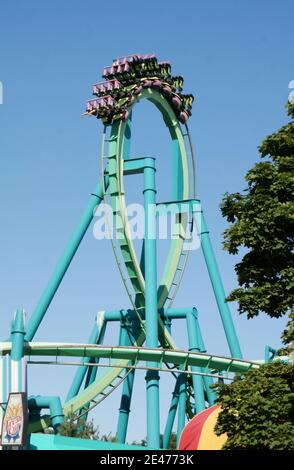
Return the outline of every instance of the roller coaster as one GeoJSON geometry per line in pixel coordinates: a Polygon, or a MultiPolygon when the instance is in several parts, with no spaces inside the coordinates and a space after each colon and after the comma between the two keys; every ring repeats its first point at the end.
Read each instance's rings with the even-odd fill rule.
{"type": "MultiPolygon", "coordinates": [[[[167,448],[177,418],[176,434],[178,439],[188,419],[215,403],[216,397],[211,385],[216,381],[230,379],[236,373],[242,373],[260,366],[258,362],[243,360],[236,332],[232,320],[201,204],[196,194],[195,156],[187,122],[192,114],[193,94],[183,94],[183,77],[171,75],[171,64],[167,61],[159,62],[154,54],[146,55],[135,54],[114,60],[112,65],[104,68],[103,75],[104,81],[93,85],[94,99],[89,100],[84,114],[102,120],[104,126],[101,149],[101,180],[91,194],[87,207],[70,241],[27,324],[22,310],[17,310],[13,320],[9,339],[0,343],[0,425],[2,421],[2,447],[16,447],[16,438],[3,439],[8,436],[6,415],[10,397],[18,393],[27,397],[28,421],[26,448],[66,448],[53,443],[51,434],[45,434],[49,428],[58,435],[58,428],[68,413],[75,413],[75,419],[87,418],[93,408],[106,405],[108,396],[118,389],[122,389],[115,443],[107,444],[113,448],[130,448],[126,442],[131,402],[136,370],[146,370],[146,424],[147,446],[152,449],[167,448]],[[110,236],[115,261],[131,304],[117,311],[103,310],[98,313],[88,342],[80,344],[34,342],[34,337],[91,222],[100,203],[111,205],[112,221],[106,216],[108,231],[115,225],[116,237],[110,236]],[[182,281],[189,254],[191,241],[196,236],[201,247],[231,356],[225,357],[207,353],[200,329],[196,307],[174,308],[173,304],[182,281]],[[160,113],[169,132],[171,143],[170,167],[172,176],[170,201],[156,201],[156,159],[149,156],[138,158],[131,155],[132,125],[133,108],[144,100],[151,102],[160,113]],[[30,396],[27,369],[34,363],[45,365],[51,364],[76,365],[76,372],[64,403],[57,397],[30,396]],[[142,175],[143,186],[145,234],[139,258],[132,237],[125,196],[131,183],[124,176],[142,175]],[[158,281],[157,244],[157,226],[161,211],[173,215],[175,234],[171,240],[162,277],[158,281]],[[175,382],[164,427],[160,424],[159,395],[159,378],[162,373],[172,374],[175,382]],[[178,349],[172,334],[171,324],[178,319],[186,319],[188,335],[188,350],[178,349]],[[119,346],[104,345],[105,329],[117,321],[120,326],[119,346]],[[160,433],[163,428],[163,439],[160,445],[160,433]]],[[[89,443],[79,444],[80,448],[99,448],[106,443],[92,441],[89,443]]]]}

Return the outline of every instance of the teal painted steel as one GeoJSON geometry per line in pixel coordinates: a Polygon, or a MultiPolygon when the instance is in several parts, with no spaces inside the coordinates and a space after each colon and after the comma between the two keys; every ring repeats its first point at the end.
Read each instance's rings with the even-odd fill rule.
{"type": "MultiPolygon", "coordinates": [[[[103,199],[103,192],[102,183],[99,183],[90,197],[88,205],[66,249],[58,263],[55,270],[38,303],[31,317],[27,327],[26,340],[31,341],[36,333],[41,322],[70,264],[87,230],[94,216],[95,210],[103,199]]],[[[109,179],[107,174],[104,178],[105,187],[108,187],[109,179]]]]}
{"type": "Polygon", "coordinates": [[[28,400],[28,406],[30,410],[40,410],[49,408],[50,412],[51,422],[54,429],[56,432],[60,425],[64,420],[64,416],[61,401],[58,396],[31,396],[28,400]]]}
{"type": "MultiPolygon", "coordinates": [[[[97,336],[95,344],[102,344],[104,340],[106,329],[107,322],[105,321],[104,312],[99,312],[96,318],[97,328],[97,336]]],[[[84,389],[91,385],[96,379],[97,374],[98,370],[97,366],[89,365],[87,369],[85,376],[85,380],[84,389]]],[[[88,416],[88,409],[91,403],[88,402],[78,413],[83,414],[83,419],[85,423],[88,416]]],[[[94,363],[99,364],[100,358],[95,358],[91,357],[88,362],[93,364],[94,363]]],[[[82,424],[81,428],[84,426],[82,424]]]]}
{"type": "MultiPolygon", "coordinates": [[[[156,196],[155,173],[155,163],[153,158],[145,157],[146,165],[144,169],[144,192],[145,226],[144,248],[145,284],[145,307],[146,329],[146,346],[149,348],[158,348],[158,321],[157,298],[157,264],[156,241],[156,196]]],[[[159,399],[159,375],[157,371],[148,371],[146,375],[147,405],[147,440],[148,446],[158,448],[160,447],[159,399]]],[[[156,363],[151,362],[147,364],[151,367],[156,367],[156,363]]]]}
{"type": "MultiPolygon", "coordinates": [[[[208,402],[210,406],[213,406],[216,402],[216,395],[212,389],[211,388],[211,387],[214,383],[212,377],[211,377],[207,375],[203,375],[202,378],[207,397],[208,402]]],[[[197,338],[198,343],[200,347],[200,352],[202,353],[206,353],[206,349],[204,343],[200,327],[198,318],[196,318],[197,338]]],[[[208,372],[209,373],[211,373],[211,371],[203,368],[201,368],[201,372],[204,374],[208,372]]]]}
{"type": "MultiPolygon", "coordinates": [[[[111,451],[123,450],[121,451],[128,450],[134,451],[139,450],[144,451],[148,450],[148,448],[140,446],[115,443],[104,441],[99,441],[69,437],[37,433],[32,433],[29,437],[29,450],[66,450],[70,451],[81,450],[89,451],[94,450],[100,450],[109,451],[109,457],[114,455],[111,451]]],[[[106,468],[109,465],[105,465],[106,468]]]]}
{"type": "Polygon", "coordinates": [[[234,325],[232,319],[231,314],[226,298],[221,278],[214,253],[210,239],[208,228],[202,210],[201,213],[201,218],[196,217],[196,221],[198,228],[198,232],[200,235],[202,249],[209,274],[216,300],[221,318],[228,344],[232,357],[238,358],[242,358],[242,354],[234,325]]]}
{"type": "Polygon", "coordinates": [[[167,449],[170,440],[177,410],[179,399],[179,393],[181,380],[180,375],[177,378],[172,396],[171,402],[170,406],[167,420],[163,436],[163,449],[167,449]]]}
{"type": "MultiPolygon", "coordinates": [[[[75,375],[71,386],[67,396],[66,401],[71,399],[78,394],[81,387],[83,381],[87,373],[88,368],[87,363],[92,362],[94,358],[86,358],[83,362],[78,368],[75,375]]],[[[101,344],[104,338],[106,327],[106,322],[103,314],[103,319],[101,315],[101,321],[96,318],[91,334],[89,338],[89,344],[101,344]]]]}
{"type": "MultiPolygon", "coordinates": [[[[159,313],[164,320],[168,321],[174,319],[185,319],[186,317],[187,311],[191,310],[195,307],[189,308],[165,308],[159,309],[159,313]]],[[[123,319],[127,315],[133,319],[137,319],[137,315],[133,309],[129,309],[127,310],[121,310],[105,311],[105,320],[108,322],[115,321],[119,321],[123,319]]],[[[142,318],[145,319],[144,312],[142,313],[142,318]]]]}
{"type": "Polygon", "coordinates": [[[20,361],[23,355],[23,347],[24,343],[25,331],[24,321],[25,314],[23,310],[17,310],[13,321],[11,327],[11,338],[12,344],[11,355],[11,359],[15,361],[20,361]]]}
{"type": "Polygon", "coordinates": [[[17,310],[11,325],[11,340],[12,344],[11,353],[9,364],[9,369],[10,379],[9,384],[10,388],[10,392],[19,392],[23,391],[23,380],[25,380],[25,377],[23,377],[23,367],[22,363],[24,343],[25,331],[25,312],[22,310],[17,310]]]}
{"type": "MultiPolygon", "coordinates": [[[[119,443],[125,443],[127,433],[132,396],[133,388],[134,381],[135,369],[130,371],[124,381],[123,386],[122,394],[119,411],[119,415],[117,429],[116,438],[119,443]]],[[[125,320],[121,322],[120,343],[121,346],[126,346],[133,345],[132,326],[132,322],[125,320]]],[[[134,361],[131,361],[131,365],[135,365],[134,361]]]]}
{"type": "Polygon", "coordinates": [[[265,363],[268,363],[272,361],[277,354],[277,350],[268,345],[266,345],[265,348],[265,363]]]}
{"type": "MultiPolygon", "coordinates": [[[[32,356],[77,357],[98,357],[119,360],[115,365],[125,369],[128,361],[132,360],[137,361],[145,361],[156,362],[160,370],[164,370],[163,364],[194,366],[214,369],[228,373],[244,373],[253,369],[258,369],[263,361],[252,361],[227,357],[175,349],[148,348],[135,346],[131,347],[107,346],[82,344],[62,343],[35,343],[33,342],[24,344],[24,355],[32,356]]],[[[4,355],[10,353],[11,349],[11,342],[0,342],[0,354],[4,355]]],[[[66,408],[77,405],[81,401],[76,399],[66,403],[66,408]]],[[[96,385],[88,392],[90,396],[92,392],[97,391],[96,385]]]]}
{"type": "MultiPolygon", "coordinates": [[[[187,316],[186,318],[187,322],[187,326],[189,345],[189,351],[196,352],[200,352],[200,346],[198,342],[197,327],[197,312],[195,308],[191,311],[187,312],[187,316]]],[[[194,391],[195,405],[195,413],[198,413],[204,409],[205,409],[205,400],[203,386],[202,377],[199,375],[193,375],[192,378],[194,391]]],[[[201,374],[201,368],[193,366],[191,371],[200,372],[201,374]]]]}
{"type": "Polygon", "coordinates": [[[185,426],[186,420],[186,411],[187,389],[187,375],[182,373],[179,377],[180,382],[179,387],[179,394],[178,415],[177,437],[177,446],[179,443],[179,439],[180,441],[181,434],[185,426]]]}
{"type": "MultiPolygon", "coordinates": [[[[96,342],[96,344],[100,345],[103,344],[107,323],[104,317],[104,312],[101,317],[96,319],[98,326],[98,336],[96,342]]],[[[85,383],[85,387],[84,388],[91,384],[95,381],[98,369],[96,366],[89,366],[85,383]]],[[[90,358],[90,362],[98,364],[100,359],[98,358],[90,358]]]]}
{"type": "MultiPolygon", "coordinates": [[[[77,370],[70,388],[67,396],[66,401],[67,401],[76,396],[80,389],[83,381],[87,372],[88,366],[86,364],[90,362],[91,358],[86,358],[81,366],[79,366],[77,370]]],[[[88,341],[89,344],[97,344],[98,336],[98,326],[96,320],[88,341]]]]}

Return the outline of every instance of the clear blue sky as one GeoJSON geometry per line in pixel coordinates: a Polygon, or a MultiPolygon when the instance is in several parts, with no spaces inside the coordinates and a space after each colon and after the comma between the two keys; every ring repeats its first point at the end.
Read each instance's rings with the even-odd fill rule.
{"type": "MultiPolygon", "coordinates": [[[[144,53],[155,52],[159,58],[171,60],[175,74],[182,74],[185,79],[185,90],[196,96],[190,128],[197,155],[197,173],[198,195],[202,200],[227,293],[237,285],[233,267],[237,259],[222,251],[221,235],[226,225],[220,214],[219,205],[223,193],[244,189],[244,173],[259,159],[257,147],[265,136],[274,131],[287,121],[284,105],[289,94],[288,83],[294,79],[293,48],[293,28],[294,4],[289,0],[276,1],[270,0],[249,1],[229,0],[150,1],[102,2],[87,0],[56,1],[6,0],[1,3],[0,56],[0,79],[4,88],[4,102],[0,107],[0,198],[1,220],[0,243],[0,289],[1,337],[6,339],[13,311],[22,306],[30,315],[76,223],[99,176],[101,124],[94,119],[81,118],[93,83],[100,80],[103,66],[109,64],[113,58],[135,52],[144,53]]],[[[90,229],[35,339],[53,341],[86,341],[98,310],[129,307],[108,243],[95,240],[90,229]]],[[[208,351],[227,355],[227,348],[201,253],[196,253],[191,256],[184,283],[176,302],[177,307],[197,305],[208,351]]],[[[285,320],[270,320],[264,317],[248,321],[236,314],[236,306],[232,305],[233,315],[245,358],[262,358],[265,343],[278,347],[285,320]]],[[[144,105],[137,113],[135,141],[133,149],[162,158],[168,143],[163,127],[156,112],[144,105]]],[[[31,393],[58,394],[64,397],[74,371],[70,368],[40,368],[30,368],[31,393]]],[[[143,437],[144,432],[137,413],[144,410],[144,375],[138,374],[129,439],[143,437]]],[[[115,394],[94,416],[103,432],[115,431],[119,394],[115,394]]],[[[162,379],[162,411],[166,411],[169,380],[162,379]]],[[[180,347],[186,344],[184,324],[174,328],[180,347]]],[[[116,344],[118,331],[114,328],[107,333],[106,342],[116,344]]],[[[168,188],[164,177],[159,179],[162,193],[168,188]]]]}

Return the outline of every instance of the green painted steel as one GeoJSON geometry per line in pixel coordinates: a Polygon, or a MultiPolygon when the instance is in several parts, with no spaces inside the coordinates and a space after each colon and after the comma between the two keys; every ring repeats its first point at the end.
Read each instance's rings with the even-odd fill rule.
{"type": "MultiPolygon", "coordinates": [[[[206,354],[176,350],[151,349],[139,347],[112,347],[84,344],[50,343],[42,343],[34,342],[24,344],[24,355],[30,356],[77,357],[87,358],[96,357],[114,359],[113,365],[116,367],[110,369],[100,380],[95,382],[72,399],[66,402],[63,407],[63,411],[65,415],[71,412],[75,412],[101,393],[118,375],[118,367],[120,373],[124,371],[130,361],[147,361],[178,366],[182,365],[186,367],[192,366],[201,367],[236,373],[236,372],[243,373],[253,368],[259,368],[260,364],[252,361],[248,361],[206,354]]],[[[39,422],[30,424],[30,429],[32,433],[44,428],[48,427],[50,421],[43,419],[39,422]]],[[[11,342],[2,342],[0,345],[0,352],[2,355],[11,353],[11,342]]]]}
{"type": "MultiPolygon", "coordinates": [[[[251,369],[259,368],[262,362],[251,361],[234,358],[180,350],[162,349],[153,349],[141,347],[122,347],[116,346],[114,347],[101,345],[62,343],[40,342],[29,342],[24,345],[24,356],[82,357],[80,358],[94,357],[105,358],[115,360],[112,365],[125,368],[123,364],[129,361],[148,361],[166,364],[183,365],[201,367],[235,373],[244,373],[251,369]],[[116,365],[116,360],[121,361],[116,365]]],[[[11,342],[0,342],[0,355],[10,354],[11,350],[11,342]]],[[[96,383],[91,386],[92,388],[98,384],[96,383]]],[[[67,402],[68,407],[70,402],[67,402]]]]}
{"type": "MultiPolygon", "coordinates": [[[[116,219],[117,226],[121,228],[121,234],[122,238],[119,242],[125,264],[140,306],[144,306],[144,301],[145,283],[130,235],[130,230],[126,212],[125,192],[123,179],[124,169],[124,163],[122,155],[126,124],[120,121],[114,123],[112,127],[109,145],[109,184],[112,206],[116,219]]],[[[141,99],[147,99],[154,103],[162,114],[171,136],[173,140],[173,145],[178,147],[178,155],[181,155],[181,162],[176,161],[176,168],[173,172],[173,178],[176,179],[180,176],[177,173],[180,164],[183,175],[181,185],[183,189],[179,196],[180,200],[188,198],[189,194],[188,160],[184,141],[180,125],[171,107],[161,94],[154,90],[148,89],[139,94],[132,107],[133,108],[141,99]]],[[[158,308],[162,308],[168,296],[178,265],[182,250],[183,240],[180,236],[178,239],[172,240],[163,276],[158,289],[158,308]]],[[[165,325],[160,325],[163,330],[165,325]]],[[[167,339],[172,341],[171,336],[167,339]]],[[[175,347],[174,343],[170,346],[175,347]]]]}
{"type": "MultiPolygon", "coordinates": [[[[108,171],[111,202],[116,226],[120,233],[119,243],[129,278],[132,284],[139,308],[145,308],[145,282],[130,235],[130,231],[126,211],[123,176],[124,172],[124,158],[129,157],[130,133],[129,124],[118,121],[112,125],[108,146],[108,171]]],[[[144,90],[135,101],[133,106],[142,99],[146,98],[155,104],[162,114],[173,141],[173,179],[177,180],[179,176],[179,168],[182,173],[182,177],[177,184],[177,193],[180,200],[188,198],[189,193],[189,183],[187,153],[180,125],[171,107],[161,94],[153,90],[144,90]]],[[[158,308],[162,308],[167,298],[172,285],[182,251],[183,239],[179,237],[172,241],[163,276],[158,289],[158,308]]],[[[165,346],[176,348],[175,343],[159,317],[160,337],[165,346]]],[[[101,382],[105,388],[122,372],[118,369],[117,374],[105,374],[101,382]],[[106,376],[112,381],[107,382],[106,376]]],[[[136,339],[137,345],[142,345],[145,339],[143,331],[136,339]]],[[[102,145],[102,155],[104,155],[105,142],[105,136],[102,145]]],[[[156,394],[156,386],[148,389],[156,394]]]]}
{"type": "MultiPolygon", "coordinates": [[[[104,128],[101,153],[102,181],[91,195],[87,208],[36,307],[29,322],[26,335],[19,310],[16,315],[11,334],[11,342],[0,343],[0,355],[8,355],[10,363],[9,372],[9,384],[21,384],[21,375],[16,379],[16,371],[21,374],[21,360],[23,355],[36,356],[49,356],[60,357],[82,357],[63,408],[58,397],[30,397],[29,406],[37,412],[36,420],[30,423],[29,432],[33,433],[46,428],[52,423],[55,428],[62,422],[64,414],[77,412],[85,417],[91,409],[103,400],[123,382],[123,387],[118,419],[117,438],[120,443],[125,443],[133,388],[135,370],[141,361],[146,362],[147,420],[147,441],[150,448],[159,449],[160,440],[159,371],[169,371],[177,378],[163,438],[163,446],[167,447],[178,409],[177,441],[179,439],[186,420],[187,378],[192,377],[196,413],[203,410],[207,400],[210,405],[215,402],[215,394],[209,389],[214,380],[209,375],[214,371],[240,373],[259,367],[259,363],[243,360],[212,247],[204,217],[195,193],[195,159],[188,127],[183,132],[180,122],[186,122],[184,111],[177,107],[176,102],[181,106],[192,101],[191,95],[182,95],[180,84],[174,90],[165,82],[165,90],[159,91],[155,78],[151,77],[150,86],[145,87],[146,79],[139,77],[143,85],[134,84],[132,97],[118,100],[123,112],[112,120],[104,115],[104,128]],[[93,218],[95,210],[102,200],[106,202],[108,189],[118,239],[111,242],[117,264],[133,309],[124,311],[103,312],[95,326],[89,339],[90,344],[36,343],[31,342],[93,218]],[[177,218],[179,236],[171,240],[161,280],[157,283],[156,234],[156,219],[165,203],[156,206],[155,162],[153,157],[131,158],[132,111],[137,104],[145,99],[153,103],[161,114],[170,135],[172,147],[170,165],[172,173],[171,198],[175,203],[187,202],[190,210],[181,212],[181,217],[177,218]],[[195,309],[170,309],[175,297],[184,272],[189,251],[184,246],[186,229],[189,225],[188,218],[199,212],[196,223],[206,263],[232,358],[222,357],[204,353],[205,349],[195,309]],[[125,192],[126,176],[143,173],[144,184],[145,233],[140,262],[137,256],[128,219],[125,192]],[[186,318],[190,351],[178,350],[171,334],[171,319],[186,318]],[[110,347],[102,345],[107,321],[121,320],[120,346],[110,347]],[[96,380],[98,367],[108,367],[103,375],[96,380]],[[50,408],[50,416],[38,416],[42,408],[50,408]],[[107,359],[108,363],[99,363],[102,359],[107,359]]],[[[32,434],[30,447],[58,449],[69,448],[73,444],[82,449],[109,448],[109,443],[91,444],[77,440],[49,438],[45,439],[32,434]]],[[[130,446],[117,444],[113,445],[113,449],[125,449],[130,446]]],[[[97,107],[104,105],[98,92],[97,107]]],[[[186,118],[191,114],[187,107],[186,118]]]]}
{"type": "MultiPolygon", "coordinates": [[[[77,250],[94,216],[95,210],[103,199],[103,184],[99,183],[90,197],[89,203],[66,249],[59,261],[56,268],[39,301],[30,319],[27,327],[26,340],[31,341],[36,333],[41,322],[44,317],[49,306],[77,250]]],[[[104,178],[104,186],[108,187],[108,177],[107,174],[104,178]]]]}

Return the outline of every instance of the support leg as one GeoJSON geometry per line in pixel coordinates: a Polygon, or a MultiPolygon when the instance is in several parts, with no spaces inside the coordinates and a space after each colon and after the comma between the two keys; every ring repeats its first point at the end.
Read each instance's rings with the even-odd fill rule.
{"type": "MultiPolygon", "coordinates": [[[[158,321],[157,298],[157,266],[156,243],[156,198],[155,175],[155,167],[153,158],[146,158],[146,166],[144,169],[144,197],[145,219],[145,241],[144,245],[145,263],[145,306],[146,328],[146,346],[150,348],[158,348],[158,321]]],[[[159,375],[157,371],[149,370],[146,375],[147,403],[147,443],[150,448],[160,448],[160,428],[159,417],[160,413],[159,404],[159,375]]],[[[148,362],[148,367],[157,367],[157,363],[152,362],[148,362]]]]}
{"type": "MultiPolygon", "coordinates": [[[[65,251],[58,264],[33,313],[28,324],[27,331],[25,339],[28,341],[32,341],[45,314],[73,258],[90,224],[94,216],[94,211],[103,199],[103,186],[101,182],[97,186],[91,196],[87,207],[65,251]]],[[[108,187],[109,179],[107,174],[104,178],[105,189],[108,187]]]]}
{"type": "MultiPolygon", "coordinates": [[[[81,387],[83,381],[87,373],[88,368],[87,363],[92,362],[92,358],[85,358],[82,365],[78,367],[71,386],[67,396],[66,401],[68,401],[77,395],[81,387]]],[[[106,323],[103,312],[101,312],[96,317],[94,326],[88,341],[89,344],[101,344],[104,338],[106,327],[106,323]]],[[[95,366],[91,369],[97,369],[95,366]]]]}
{"type": "Polygon", "coordinates": [[[180,440],[181,434],[184,428],[186,419],[186,409],[187,387],[187,375],[182,373],[179,377],[180,382],[179,387],[179,396],[178,417],[177,439],[177,444],[178,446],[180,440]]]}
{"type": "MultiPolygon", "coordinates": [[[[187,325],[189,345],[189,351],[196,351],[200,352],[200,345],[198,344],[197,327],[197,312],[195,308],[187,313],[187,325]]],[[[204,409],[205,409],[205,402],[203,386],[202,379],[201,375],[192,375],[193,385],[194,389],[195,405],[195,413],[198,413],[204,409]]],[[[192,371],[201,372],[201,368],[192,366],[192,371]]]]}
{"type": "MultiPolygon", "coordinates": [[[[212,285],[219,311],[227,340],[232,357],[238,358],[242,358],[242,354],[234,325],[232,319],[231,314],[226,298],[221,278],[212,246],[210,239],[209,233],[202,209],[196,218],[196,222],[201,241],[201,245],[207,267],[212,285]]],[[[200,201],[199,204],[199,211],[200,209],[200,201]]]]}
{"type": "Polygon", "coordinates": [[[11,339],[12,345],[10,361],[10,392],[20,392],[24,391],[25,376],[23,378],[23,351],[25,332],[25,314],[23,310],[17,310],[13,321],[11,327],[11,339]]]}
{"type": "MultiPolygon", "coordinates": [[[[135,369],[132,369],[128,374],[123,383],[123,388],[120,406],[119,411],[119,416],[116,436],[119,443],[125,443],[126,438],[129,419],[131,401],[134,381],[135,369]]],[[[133,345],[132,334],[132,321],[123,320],[121,323],[120,346],[126,346],[133,345]]],[[[130,365],[134,365],[133,361],[130,365]]]]}
{"type": "Polygon", "coordinates": [[[172,398],[169,410],[168,417],[163,437],[163,448],[167,450],[168,446],[172,432],[173,427],[177,410],[178,406],[179,399],[179,395],[181,379],[181,375],[180,374],[177,378],[174,390],[172,396],[172,398]]]}
{"type": "MultiPolygon", "coordinates": [[[[206,392],[209,405],[212,406],[215,404],[216,400],[216,395],[212,389],[211,390],[211,386],[214,383],[212,377],[203,375],[203,381],[206,392]]],[[[205,353],[206,351],[199,323],[198,318],[196,319],[197,329],[197,341],[200,347],[200,349],[201,353],[205,353]]],[[[208,371],[206,369],[202,368],[201,368],[201,371],[204,373],[208,371]]],[[[209,370],[208,370],[209,373],[211,371],[209,370]]]]}

